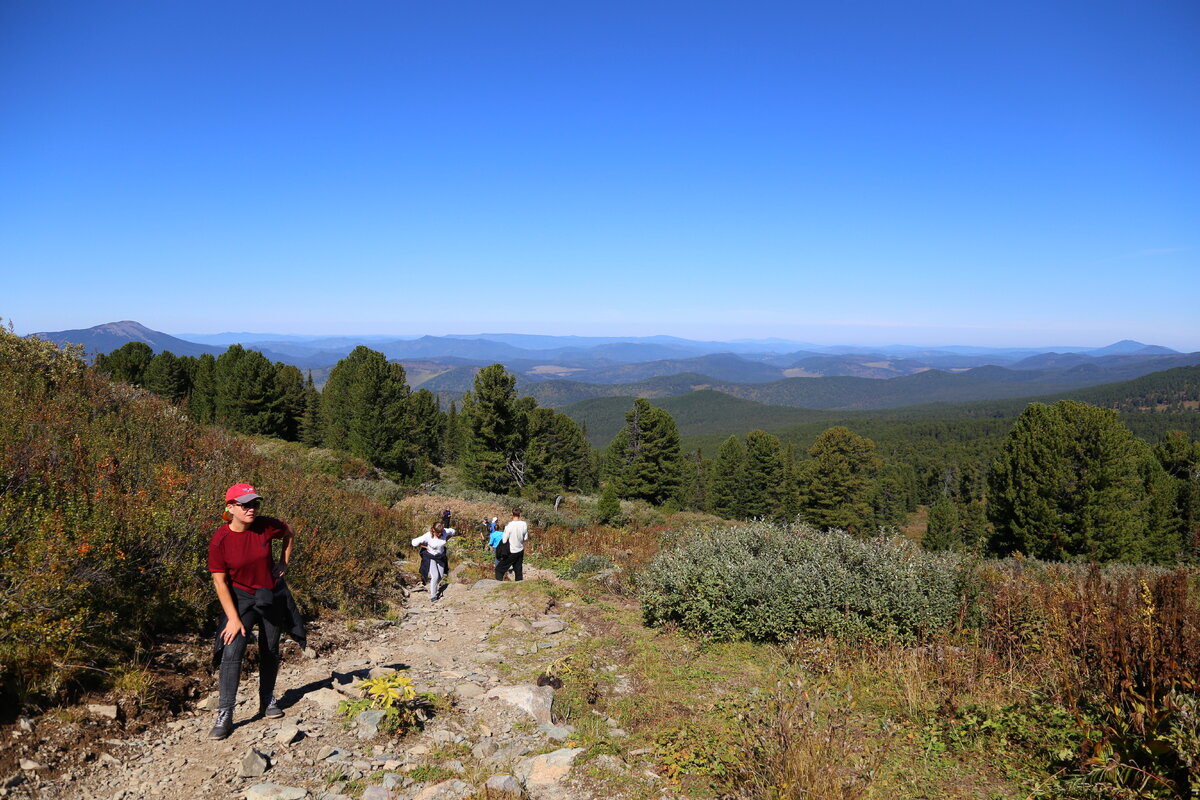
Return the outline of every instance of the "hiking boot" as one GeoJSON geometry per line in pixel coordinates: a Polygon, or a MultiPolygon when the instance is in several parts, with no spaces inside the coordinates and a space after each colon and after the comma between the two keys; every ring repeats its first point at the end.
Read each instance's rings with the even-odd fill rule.
{"type": "Polygon", "coordinates": [[[222,740],[227,738],[231,735],[233,728],[232,709],[220,709],[217,713],[216,723],[209,733],[210,740],[222,740]]]}
{"type": "Polygon", "coordinates": [[[260,702],[260,712],[263,717],[270,719],[277,719],[285,716],[284,711],[278,707],[276,696],[271,696],[268,701],[264,704],[260,702]]]}

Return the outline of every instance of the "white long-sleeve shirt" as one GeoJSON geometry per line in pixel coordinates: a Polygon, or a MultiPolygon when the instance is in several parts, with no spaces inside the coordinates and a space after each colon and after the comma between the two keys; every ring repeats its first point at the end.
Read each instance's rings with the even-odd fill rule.
{"type": "Polygon", "coordinates": [[[440,556],[445,552],[447,540],[456,535],[455,529],[451,528],[445,528],[441,538],[434,537],[429,531],[416,538],[412,539],[412,546],[417,547],[424,544],[431,556],[440,556]]]}

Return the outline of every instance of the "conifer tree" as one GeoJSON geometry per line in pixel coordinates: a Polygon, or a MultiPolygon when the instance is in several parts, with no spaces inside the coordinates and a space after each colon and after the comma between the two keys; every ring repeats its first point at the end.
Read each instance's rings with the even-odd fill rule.
{"type": "Polygon", "coordinates": [[[1171,511],[1168,525],[1171,536],[1177,543],[1180,551],[1193,558],[1200,555],[1200,442],[1193,441],[1183,432],[1174,430],[1166,432],[1154,448],[1155,456],[1170,480],[1169,493],[1171,511]]]}
{"type": "Polygon", "coordinates": [[[609,463],[615,477],[618,496],[628,499],[642,499],[655,504],[663,504],[667,499],[677,496],[682,484],[683,460],[678,431],[674,420],[668,412],[653,407],[643,398],[638,398],[626,416],[626,423],[609,446],[609,463]]]}
{"type": "Polygon", "coordinates": [[[612,524],[620,515],[620,505],[615,483],[609,481],[605,485],[596,508],[596,516],[598,521],[603,524],[612,524]]]}
{"type": "Polygon", "coordinates": [[[275,366],[276,399],[271,419],[272,435],[291,441],[298,441],[306,403],[306,393],[303,375],[297,367],[276,361],[275,366]]]}
{"type": "Polygon", "coordinates": [[[154,356],[147,365],[142,376],[142,383],[146,389],[172,402],[177,402],[187,395],[190,388],[186,364],[169,351],[162,351],[154,356]]]}
{"type": "Polygon", "coordinates": [[[1113,411],[1073,401],[1060,401],[1050,405],[1032,403],[1020,415],[993,466],[989,482],[988,513],[995,528],[989,547],[993,552],[1004,555],[1017,551],[1047,560],[1086,557],[1102,560],[1141,558],[1148,534],[1154,533],[1147,481],[1153,482],[1153,471],[1146,462],[1154,458],[1149,446],[1135,439],[1113,411]]]}
{"type": "Polygon", "coordinates": [[[719,448],[711,467],[708,511],[716,515],[731,519],[739,519],[745,516],[744,508],[745,478],[746,463],[744,447],[736,436],[730,436],[719,448]]]}
{"type": "Polygon", "coordinates": [[[746,464],[743,497],[743,515],[749,518],[774,518],[779,510],[783,468],[780,443],[777,437],[760,430],[753,430],[746,437],[746,464]]]}
{"type": "Polygon", "coordinates": [[[212,424],[215,420],[216,393],[215,384],[215,359],[212,354],[206,353],[197,358],[193,373],[191,389],[188,401],[189,412],[195,421],[202,424],[212,424]]]}
{"type": "Polygon", "coordinates": [[[389,362],[383,354],[360,345],[336,364],[331,371],[323,392],[322,409],[326,445],[352,453],[400,477],[411,478],[417,465],[413,464],[410,432],[406,429],[409,393],[405,370],[400,364],[389,362]]]}
{"type": "Polygon", "coordinates": [[[799,483],[799,471],[795,455],[795,446],[789,442],[784,450],[779,514],[779,518],[784,521],[793,521],[801,512],[802,507],[799,483]]]}
{"type": "Polygon", "coordinates": [[[409,398],[408,423],[413,449],[413,457],[419,465],[418,471],[424,474],[430,473],[429,466],[442,464],[442,444],[446,422],[446,415],[441,412],[437,396],[425,388],[411,394],[409,398]]]}
{"type": "Polygon", "coordinates": [[[498,493],[508,493],[522,488],[526,481],[524,455],[527,433],[526,418],[533,402],[518,398],[515,388],[515,377],[507,372],[501,364],[494,364],[480,370],[475,376],[474,389],[464,395],[460,417],[464,436],[461,463],[464,477],[470,486],[498,493]]]}
{"type": "Polygon", "coordinates": [[[948,495],[942,494],[930,508],[926,533],[922,539],[922,546],[927,550],[934,551],[955,550],[962,546],[958,508],[948,495]]]}
{"type": "Polygon", "coordinates": [[[98,355],[95,361],[96,368],[114,380],[128,383],[135,386],[143,386],[143,376],[153,357],[153,350],[144,342],[128,342],[107,355],[98,355]]]}
{"type": "Polygon", "coordinates": [[[320,447],[323,437],[323,424],[321,418],[321,395],[315,388],[310,369],[306,374],[304,386],[304,407],[298,433],[300,442],[309,447],[320,447]]]}
{"type": "Polygon", "coordinates": [[[841,425],[824,431],[809,450],[810,460],[802,464],[800,482],[804,517],[818,527],[863,531],[870,526],[872,516],[869,498],[873,479],[879,467],[874,444],[871,440],[856,434],[841,425]]]}
{"type": "Polygon", "coordinates": [[[462,447],[463,433],[460,418],[458,414],[456,402],[452,400],[446,417],[443,435],[441,463],[448,464],[458,463],[462,456],[462,447]]]}

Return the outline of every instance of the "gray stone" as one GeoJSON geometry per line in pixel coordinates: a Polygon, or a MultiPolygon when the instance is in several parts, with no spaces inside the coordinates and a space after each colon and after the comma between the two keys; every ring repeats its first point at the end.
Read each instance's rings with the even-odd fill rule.
{"type": "Polygon", "coordinates": [[[584,748],[567,748],[525,759],[520,762],[515,771],[530,791],[556,785],[568,774],[575,759],[584,752],[584,748]]]}
{"type": "Polygon", "coordinates": [[[483,694],[483,688],[475,683],[459,683],[453,690],[454,694],[460,699],[467,700],[479,697],[483,694]]]}
{"type": "Polygon", "coordinates": [[[336,748],[331,746],[323,746],[318,752],[316,756],[317,760],[326,760],[334,757],[340,755],[340,751],[336,748]]]}
{"type": "Polygon", "coordinates": [[[380,785],[375,786],[370,786],[365,788],[361,796],[361,800],[394,800],[394,795],[390,790],[380,785]]]}
{"type": "Polygon", "coordinates": [[[276,736],[276,741],[282,745],[289,745],[299,740],[303,734],[301,730],[294,724],[287,724],[282,727],[276,736]]]}
{"type": "Polygon", "coordinates": [[[489,777],[485,785],[488,792],[493,793],[506,794],[515,797],[520,797],[522,793],[522,787],[518,780],[513,776],[509,774],[499,774],[489,777]]]}
{"type": "Polygon", "coordinates": [[[545,686],[520,685],[522,686],[498,686],[488,691],[486,697],[499,699],[516,707],[531,715],[538,723],[547,724],[551,722],[551,709],[554,693],[553,687],[545,686]]]}
{"type": "Polygon", "coordinates": [[[302,788],[285,786],[270,783],[252,785],[246,791],[244,800],[303,800],[308,797],[308,791],[302,788]]]}
{"type": "Polygon", "coordinates": [[[442,766],[449,771],[461,775],[467,770],[461,760],[453,759],[443,763],[442,766]]]}
{"type": "Polygon", "coordinates": [[[44,769],[44,765],[32,759],[21,758],[19,761],[20,768],[25,771],[35,771],[44,769]]]}
{"type": "Polygon", "coordinates": [[[311,647],[305,647],[302,651],[303,656],[308,659],[316,659],[318,655],[317,651],[311,647]]]}
{"type": "Polygon", "coordinates": [[[496,753],[499,748],[497,744],[489,739],[480,742],[473,747],[471,751],[472,755],[477,759],[481,761],[486,760],[496,753]]]}
{"type": "MultiPolygon", "coordinates": [[[[405,785],[405,777],[392,772],[388,772],[383,775],[381,785],[386,789],[393,790],[405,785]]],[[[407,779],[411,784],[411,778],[407,779]]]]}
{"type": "Polygon", "coordinates": [[[558,726],[551,724],[543,724],[538,727],[538,730],[552,740],[557,741],[562,741],[568,739],[574,732],[574,726],[558,726]]]}
{"type": "Polygon", "coordinates": [[[560,619],[550,619],[533,623],[531,627],[545,634],[554,634],[565,630],[567,626],[565,622],[560,619]]]}
{"type": "Polygon", "coordinates": [[[17,727],[21,732],[28,733],[34,732],[34,725],[28,716],[20,716],[17,721],[17,727]]]}
{"type": "Polygon", "coordinates": [[[488,579],[486,578],[475,581],[471,588],[474,590],[480,590],[489,589],[500,585],[502,583],[493,579],[488,579]]]}
{"type": "Polygon", "coordinates": [[[588,765],[603,771],[623,774],[628,772],[628,766],[619,757],[608,754],[602,754],[591,760],[588,765]]]}
{"type": "Polygon", "coordinates": [[[118,705],[98,704],[88,704],[87,708],[90,715],[115,720],[119,718],[120,712],[118,705]]]}
{"type": "Polygon", "coordinates": [[[498,627],[503,629],[520,633],[531,633],[535,631],[533,627],[527,620],[517,617],[507,617],[501,621],[498,627]]]}
{"type": "Polygon", "coordinates": [[[356,732],[359,739],[367,739],[372,738],[379,733],[379,726],[386,716],[386,711],[379,709],[369,709],[359,713],[354,719],[356,732]]]}
{"type": "Polygon", "coordinates": [[[262,775],[266,772],[270,765],[268,758],[263,754],[252,748],[243,758],[240,764],[238,773],[239,777],[258,777],[262,775]]]}
{"type": "Polygon", "coordinates": [[[424,788],[414,796],[414,800],[463,800],[474,792],[473,788],[461,780],[453,779],[424,788]]]}
{"type": "Polygon", "coordinates": [[[333,689],[327,688],[323,688],[312,692],[307,693],[304,698],[326,712],[335,712],[339,704],[345,697],[333,689]]]}

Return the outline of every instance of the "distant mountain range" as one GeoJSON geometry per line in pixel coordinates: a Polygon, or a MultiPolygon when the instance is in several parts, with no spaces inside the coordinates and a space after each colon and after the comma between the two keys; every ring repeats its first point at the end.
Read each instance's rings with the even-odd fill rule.
{"type": "Polygon", "coordinates": [[[953,346],[938,349],[898,346],[886,348],[830,347],[778,340],[746,342],[704,342],[671,337],[567,337],[502,334],[404,337],[306,336],[266,334],[168,335],[127,320],[88,329],[31,334],[52,341],[81,343],[89,355],[109,352],[131,341],[142,341],[156,351],[169,350],[177,355],[218,354],[235,342],[275,360],[312,370],[319,383],[329,368],[362,343],[405,365],[413,386],[431,390],[448,402],[471,388],[476,370],[498,361],[517,376],[520,392],[535,397],[542,406],[556,407],[602,397],[673,397],[707,389],[764,404],[814,409],[883,409],[930,402],[954,402],[1040,395],[1125,380],[1174,367],[1200,364],[1200,353],[1185,354],[1127,339],[1101,348],[977,348],[953,346]]]}

